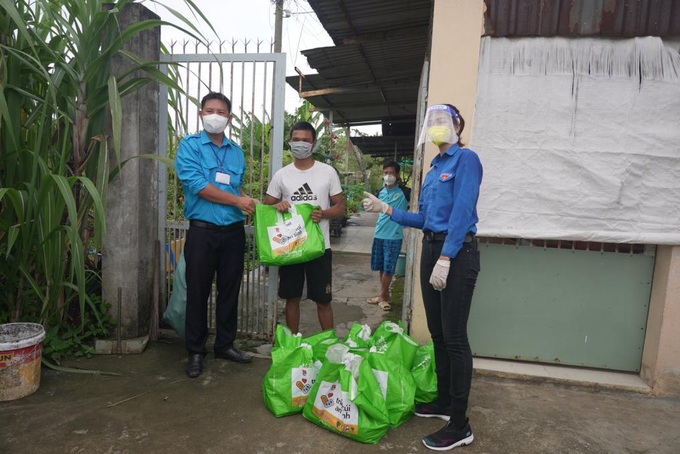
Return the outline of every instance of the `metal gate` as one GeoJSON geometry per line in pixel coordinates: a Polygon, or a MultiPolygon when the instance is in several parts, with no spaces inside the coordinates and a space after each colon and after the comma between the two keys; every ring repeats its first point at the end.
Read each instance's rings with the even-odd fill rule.
{"type": "MultiPolygon", "coordinates": [[[[270,53],[222,53],[222,45],[217,53],[198,53],[198,45],[193,46],[196,53],[187,53],[188,44],[184,43],[181,53],[173,53],[173,45],[168,54],[162,56],[162,70],[179,81],[180,90],[163,85],[160,90],[159,111],[159,155],[174,159],[182,136],[201,131],[201,125],[198,113],[201,98],[210,91],[222,91],[232,102],[232,121],[225,132],[230,139],[242,146],[245,152],[248,168],[244,189],[250,196],[263,200],[269,177],[282,166],[284,118],[285,55],[270,53]]],[[[246,220],[246,248],[245,265],[239,300],[238,330],[241,336],[268,340],[272,337],[277,315],[277,289],[278,269],[274,267],[268,269],[260,264],[255,245],[252,220],[249,216],[246,220]]],[[[175,269],[180,259],[189,223],[184,217],[181,184],[173,170],[160,165],[159,180],[159,239],[165,246],[165,260],[161,260],[161,300],[166,303],[171,293],[175,269]]],[[[209,302],[209,327],[214,329],[214,306],[216,294],[214,287],[209,302]]]]}

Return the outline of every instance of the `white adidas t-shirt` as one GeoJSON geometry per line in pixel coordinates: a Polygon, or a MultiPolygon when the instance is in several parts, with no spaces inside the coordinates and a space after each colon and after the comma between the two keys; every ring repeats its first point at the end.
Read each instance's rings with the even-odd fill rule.
{"type": "MultiPolygon", "coordinates": [[[[307,203],[320,206],[322,210],[330,208],[330,197],[341,193],[342,190],[338,174],[332,166],[316,161],[313,166],[306,170],[301,170],[295,167],[293,162],[276,172],[270,182],[266,192],[267,194],[280,200],[285,200],[292,204],[307,203]]],[[[330,238],[329,227],[330,223],[328,219],[322,219],[319,224],[324,235],[326,248],[330,248],[330,238]]]]}

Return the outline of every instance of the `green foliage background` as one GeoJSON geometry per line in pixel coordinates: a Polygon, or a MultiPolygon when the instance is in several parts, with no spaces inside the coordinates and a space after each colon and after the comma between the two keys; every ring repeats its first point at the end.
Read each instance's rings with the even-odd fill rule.
{"type": "MultiPolygon", "coordinates": [[[[106,234],[105,211],[109,182],[124,164],[120,158],[122,99],[152,81],[178,88],[174,80],[158,71],[156,62],[143,61],[125,50],[125,45],[140,33],[165,23],[152,18],[121,29],[120,12],[133,1],[71,0],[0,0],[0,258],[0,323],[26,321],[42,323],[46,329],[45,352],[48,359],[56,360],[72,352],[88,352],[82,347],[91,337],[105,335],[110,326],[106,304],[100,297],[100,277],[96,254],[89,256],[87,250],[99,251],[106,234]],[[116,58],[132,62],[133,71],[114,76],[111,69],[116,58]],[[111,165],[111,156],[120,166],[111,165]]],[[[198,39],[200,34],[192,23],[184,19],[185,31],[198,39]]],[[[201,12],[194,9],[196,14],[205,19],[201,12]]]]}

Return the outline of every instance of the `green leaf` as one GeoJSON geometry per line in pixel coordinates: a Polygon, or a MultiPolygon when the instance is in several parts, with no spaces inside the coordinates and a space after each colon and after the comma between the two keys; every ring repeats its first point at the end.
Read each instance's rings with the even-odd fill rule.
{"type": "Polygon", "coordinates": [[[117,85],[116,79],[113,75],[108,78],[108,88],[110,108],[112,123],[114,147],[114,151],[116,156],[117,162],[120,162],[122,137],[122,107],[117,85]]]}
{"type": "Polygon", "coordinates": [[[92,181],[85,177],[78,177],[78,181],[83,185],[90,195],[92,201],[95,208],[95,220],[94,218],[96,243],[99,244],[105,240],[106,236],[106,216],[103,199],[92,181]]]}

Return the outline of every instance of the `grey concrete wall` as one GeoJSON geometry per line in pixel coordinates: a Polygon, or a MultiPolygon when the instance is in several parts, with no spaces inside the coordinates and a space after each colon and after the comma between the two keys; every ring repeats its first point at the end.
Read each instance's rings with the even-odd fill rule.
{"type": "MultiPolygon", "coordinates": [[[[133,159],[125,164],[120,174],[110,183],[106,215],[108,236],[103,248],[103,298],[112,305],[111,314],[117,320],[118,287],[122,288],[122,338],[139,337],[148,333],[153,287],[153,261],[158,229],[158,180],[157,161],[148,159],[133,159]]],[[[123,116],[121,161],[142,154],[158,153],[158,110],[159,84],[151,83],[122,99],[123,116]]],[[[160,54],[160,27],[137,34],[124,48],[146,61],[158,61],[160,54]]],[[[128,4],[120,16],[121,30],[134,23],[149,19],[159,19],[156,15],[140,4],[128,4]]],[[[119,75],[131,69],[133,65],[126,59],[117,56],[112,65],[112,73],[119,75]]],[[[109,140],[111,166],[118,164],[113,149],[113,141],[109,140]]]]}

